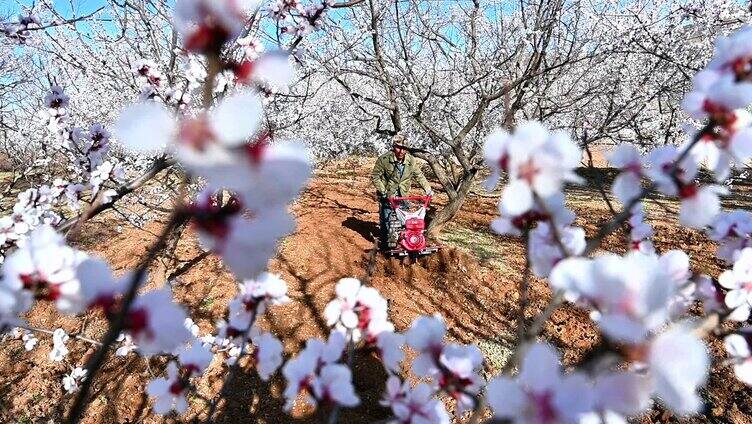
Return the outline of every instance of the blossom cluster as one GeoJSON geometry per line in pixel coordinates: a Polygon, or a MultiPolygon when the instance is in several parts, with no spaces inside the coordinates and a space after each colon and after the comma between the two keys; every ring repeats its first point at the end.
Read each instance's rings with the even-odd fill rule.
{"type": "Polygon", "coordinates": [[[334,0],[313,0],[307,5],[303,5],[301,0],[275,0],[269,8],[267,12],[268,16],[275,20],[281,29],[282,33],[290,34],[296,36],[306,36],[322,28],[328,10],[334,4],[334,0]]]}
{"type": "MultiPolygon", "coordinates": [[[[509,176],[499,204],[500,215],[491,225],[496,233],[526,237],[530,266],[536,275],[547,277],[553,290],[582,308],[588,309],[609,344],[621,347],[612,351],[627,367],[619,369],[588,367],[589,372],[561,373],[558,356],[550,346],[538,343],[528,346],[518,377],[500,376],[488,385],[488,400],[497,417],[518,422],[569,422],[606,417],[619,420],[646,410],[652,397],[680,415],[698,412],[702,403],[697,391],[706,380],[711,360],[693,321],[682,320],[696,300],[703,303],[705,312],[732,321],[747,321],[752,305],[749,282],[752,278],[752,248],[747,247],[752,223],[748,211],[722,212],[719,196],[727,192],[722,185],[700,183],[699,168],[704,164],[713,172],[718,183],[726,181],[732,168],[742,166],[752,157],[752,132],[749,115],[744,109],[752,103],[750,72],[749,27],[717,40],[714,58],[694,79],[694,90],[685,97],[683,107],[690,116],[702,121],[702,128],[688,130],[688,141],[682,146],[663,145],[643,155],[634,145],[618,145],[608,159],[620,171],[611,188],[612,196],[625,207],[619,218],[627,230],[627,254],[604,253],[591,258],[581,256],[588,248],[583,230],[572,226],[574,215],[564,206],[563,184],[579,180],[572,172],[580,159],[580,151],[563,135],[549,132],[538,123],[523,122],[513,134],[497,129],[485,141],[484,156],[493,173],[486,184],[492,189],[503,171],[509,176]],[[706,231],[709,238],[719,243],[718,257],[734,267],[716,278],[692,274],[689,255],[681,251],[657,252],[651,241],[653,230],[646,220],[646,209],[641,200],[652,190],[680,199],[678,218],[681,225],[706,231]]],[[[748,329],[742,329],[726,338],[726,345],[740,380],[750,382],[750,349],[748,329]]]]}
{"type": "MultiPolygon", "coordinates": [[[[0,217],[0,253],[5,252],[24,242],[31,232],[40,225],[56,226],[65,219],[59,206],[66,205],[71,212],[80,211],[82,202],[88,194],[88,201],[92,202],[96,199],[101,204],[109,203],[116,194],[115,190],[110,187],[123,181],[125,177],[125,168],[118,161],[107,158],[110,147],[110,132],[100,124],[92,124],[87,130],[70,126],[67,120],[70,100],[60,86],[53,86],[43,100],[44,106],[39,115],[52,135],[55,142],[50,145],[51,150],[58,148],[67,158],[68,162],[65,167],[69,172],[68,178],[57,177],[49,184],[42,184],[19,193],[10,215],[0,217]]],[[[4,253],[0,255],[0,262],[5,257],[4,253]]]]}
{"type": "Polygon", "coordinates": [[[0,23],[0,33],[20,44],[26,43],[31,36],[31,32],[30,30],[41,27],[41,21],[39,17],[32,13],[25,15],[22,14],[18,15],[15,22],[0,23]]]}
{"type": "Polygon", "coordinates": [[[581,254],[585,248],[585,231],[573,225],[575,214],[565,206],[565,199],[561,190],[566,182],[579,182],[580,178],[573,171],[579,163],[581,152],[566,134],[560,131],[550,132],[538,122],[529,121],[520,124],[512,135],[502,129],[494,131],[486,140],[484,147],[484,156],[492,172],[485,185],[489,189],[496,185],[502,172],[508,173],[509,181],[503,192],[499,207],[500,217],[492,221],[492,229],[499,234],[520,235],[524,232],[529,232],[529,249],[532,268],[537,276],[547,277],[553,266],[566,256],[581,254]]]}

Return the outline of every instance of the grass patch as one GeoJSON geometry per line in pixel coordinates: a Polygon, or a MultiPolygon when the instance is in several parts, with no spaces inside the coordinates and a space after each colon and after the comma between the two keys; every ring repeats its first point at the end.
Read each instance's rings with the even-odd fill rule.
{"type": "Polygon", "coordinates": [[[205,312],[209,312],[215,300],[213,297],[205,297],[201,302],[199,306],[200,310],[201,310],[205,312]]]}
{"type": "Polygon", "coordinates": [[[479,340],[477,344],[491,370],[491,375],[486,375],[486,379],[490,377],[504,368],[513,355],[513,348],[507,343],[488,339],[479,340]]]}
{"type": "Polygon", "coordinates": [[[470,252],[477,258],[482,265],[490,265],[496,267],[502,265],[503,247],[499,241],[490,231],[474,229],[454,224],[449,224],[444,229],[439,236],[440,241],[470,252]]]}

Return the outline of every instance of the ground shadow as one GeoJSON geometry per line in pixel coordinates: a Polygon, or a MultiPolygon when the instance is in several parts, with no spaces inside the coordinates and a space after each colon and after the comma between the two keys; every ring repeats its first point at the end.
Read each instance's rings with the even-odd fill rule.
{"type": "Polygon", "coordinates": [[[373,241],[375,237],[378,237],[379,233],[379,228],[378,223],[369,221],[365,221],[361,219],[354,217],[350,216],[345,219],[342,223],[343,227],[350,229],[358,233],[365,239],[369,241],[373,241]]]}
{"type": "MultiPolygon", "coordinates": [[[[229,394],[218,409],[214,423],[258,422],[279,423],[284,422],[302,424],[326,422],[331,412],[331,405],[322,404],[316,411],[295,419],[283,410],[285,400],[281,393],[285,383],[280,375],[276,374],[269,383],[260,380],[255,370],[250,370],[238,374],[228,390],[229,394]]],[[[386,381],[388,376],[374,352],[366,349],[358,349],[352,362],[353,384],[360,399],[360,404],[354,408],[343,408],[340,412],[338,423],[372,423],[391,417],[391,411],[379,404],[385,390],[386,381]]]]}

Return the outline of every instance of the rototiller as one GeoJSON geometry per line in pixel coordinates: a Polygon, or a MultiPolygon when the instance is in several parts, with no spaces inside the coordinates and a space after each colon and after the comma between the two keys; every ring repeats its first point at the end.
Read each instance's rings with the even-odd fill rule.
{"type": "Polygon", "coordinates": [[[431,196],[416,196],[400,197],[396,196],[387,198],[390,205],[394,211],[387,222],[387,232],[389,236],[386,245],[385,255],[400,257],[409,256],[414,258],[436,252],[440,248],[436,246],[428,246],[425,234],[425,214],[432,200],[431,196]],[[416,205],[410,202],[418,202],[415,210],[411,211],[416,205]]]}

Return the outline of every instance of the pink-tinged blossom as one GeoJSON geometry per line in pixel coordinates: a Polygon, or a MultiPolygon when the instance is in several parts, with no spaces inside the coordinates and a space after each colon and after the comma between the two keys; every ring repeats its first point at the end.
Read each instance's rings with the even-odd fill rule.
{"type": "Polygon", "coordinates": [[[407,344],[419,354],[412,362],[412,372],[421,377],[435,375],[438,371],[438,362],[444,346],[444,337],[446,333],[446,327],[444,322],[440,316],[436,315],[431,317],[427,316],[421,316],[415,320],[405,334],[407,344]]]}
{"type": "Polygon", "coordinates": [[[699,137],[698,141],[692,146],[690,153],[698,163],[704,163],[715,175],[716,181],[721,182],[727,179],[733,166],[742,168],[752,155],[752,116],[743,109],[725,114],[722,122],[717,122],[712,130],[708,130],[701,134],[690,133],[692,138],[699,137]]]}
{"type": "Polygon", "coordinates": [[[219,324],[219,337],[237,345],[241,344],[242,340],[246,333],[252,330],[252,327],[258,317],[256,304],[245,304],[240,298],[236,297],[229,302],[228,322],[219,324]]]}
{"type": "Polygon", "coordinates": [[[506,166],[509,176],[509,182],[502,193],[501,206],[507,215],[519,215],[533,208],[535,196],[545,198],[558,192],[566,181],[577,182],[581,179],[573,172],[580,162],[581,152],[565,132],[559,131],[550,132],[538,122],[528,121],[518,126],[511,139],[503,141],[503,134],[495,132],[493,145],[485,149],[487,161],[497,160],[498,165],[494,165],[496,170],[503,169],[502,163],[506,166]],[[501,150],[495,153],[487,150],[501,150]]]}
{"type": "Polygon", "coordinates": [[[752,102],[752,85],[749,80],[751,71],[750,65],[752,54],[749,43],[752,38],[752,28],[748,27],[744,27],[729,36],[721,36],[716,39],[713,58],[707,67],[711,70],[723,74],[731,74],[735,85],[727,87],[722,94],[728,96],[733,96],[737,101],[738,108],[745,106],[752,102]]]}
{"type": "Polygon", "coordinates": [[[696,285],[694,281],[689,281],[692,274],[690,270],[689,257],[685,252],[678,250],[670,250],[659,257],[659,265],[664,271],[671,284],[674,286],[674,294],[669,302],[668,311],[671,319],[677,318],[686,312],[696,299],[696,285]]]}
{"type": "Polygon", "coordinates": [[[594,408],[599,414],[614,415],[614,419],[620,419],[626,423],[625,417],[638,415],[651,406],[650,396],[651,392],[651,383],[649,377],[633,372],[621,371],[619,372],[608,372],[596,376],[593,389],[594,399],[594,408]]]}
{"type": "Polygon", "coordinates": [[[250,16],[256,11],[261,4],[261,0],[178,0],[175,6],[175,12],[173,18],[173,23],[178,33],[182,36],[185,48],[191,51],[202,53],[213,52],[218,53],[224,43],[237,37],[241,32],[250,16]]]}
{"type": "Polygon", "coordinates": [[[126,316],[126,325],[125,330],[133,339],[134,343],[139,346],[139,351],[145,355],[152,355],[166,352],[170,352],[191,338],[191,334],[183,325],[186,315],[184,311],[172,301],[171,293],[168,287],[148,292],[136,298],[126,316]]]}
{"type": "Polygon", "coordinates": [[[232,153],[227,149],[242,146],[257,130],[261,119],[262,109],[261,101],[256,93],[249,91],[240,91],[221,100],[217,105],[207,112],[194,117],[185,117],[179,121],[161,105],[153,102],[145,102],[133,104],[122,111],[114,128],[115,135],[124,146],[135,151],[144,152],[159,150],[167,146],[174,146],[179,159],[187,166],[221,165],[232,159],[232,153]]]}
{"type": "Polygon", "coordinates": [[[281,366],[283,359],[283,346],[281,342],[270,333],[264,333],[252,336],[252,342],[255,348],[253,355],[260,378],[267,382],[273,373],[281,366]]]}
{"type": "Polygon", "coordinates": [[[390,375],[386,383],[386,390],[384,396],[379,403],[383,406],[388,407],[395,403],[404,401],[406,394],[410,389],[410,385],[408,381],[403,382],[398,376],[390,375]]]}
{"type": "Polygon", "coordinates": [[[286,399],[285,410],[290,411],[293,407],[298,395],[302,392],[304,396],[304,402],[308,404],[316,405],[316,401],[311,395],[313,381],[317,370],[319,357],[316,353],[311,350],[305,349],[295,357],[287,361],[282,369],[282,373],[286,380],[286,387],[284,393],[286,399]]]}
{"type": "Polygon", "coordinates": [[[54,330],[52,340],[53,338],[53,347],[48,356],[50,360],[54,362],[59,362],[63,360],[68,355],[69,351],[65,344],[69,339],[68,335],[63,329],[59,328],[54,330]]]}
{"type": "Polygon", "coordinates": [[[360,400],[356,394],[352,382],[352,375],[350,370],[347,366],[339,364],[329,364],[322,368],[317,378],[314,379],[312,386],[314,395],[319,401],[347,407],[353,407],[359,404],[360,400]]]}
{"type": "Polygon", "coordinates": [[[186,329],[188,329],[192,336],[198,338],[199,336],[199,327],[195,323],[190,317],[187,317],[184,322],[184,325],[186,329]]]}
{"type": "Polygon", "coordinates": [[[327,342],[317,339],[309,339],[304,349],[295,357],[287,361],[282,370],[283,375],[288,383],[284,393],[286,400],[285,409],[289,411],[293,406],[299,393],[304,393],[305,402],[316,406],[318,401],[323,399],[313,397],[317,378],[323,367],[338,363],[342,357],[346,341],[344,335],[338,332],[332,332],[327,342]]]}
{"type": "Polygon", "coordinates": [[[732,270],[726,270],[719,276],[718,281],[721,286],[728,290],[725,297],[725,305],[733,312],[728,316],[728,320],[745,322],[749,318],[752,305],[752,248],[745,248],[738,254],[732,270]]]}
{"type": "Polygon", "coordinates": [[[650,239],[653,235],[653,228],[646,221],[642,201],[634,206],[627,224],[630,231],[631,249],[637,251],[647,254],[652,254],[656,252],[650,239]]]}
{"type": "Polygon", "coordinates": [[[173,411],[182,414],[187,410],[187,403],[186,396],[188,392],[190,378],[203,374],[213,359],[213,355],[209,348],[205,347],[197,340],[193,340],[190,345],[182,347],[178,353],[179,367],[176,362],[172,361],[168,364],[167,369],[168,374],[167,378],[158,378],[149,383],[147,390],[148,395],[155,398],[154,412],[163,416],[173,411]]]}
{"type": "Polygon", "coordinates": [[[298,0],[276,0],[268,9],[267,13],[269,17],[275,20],[281,21],[287,19],[291,10],[299,8],[298,0]]]}
{"type": "Polygon", "coordinates": [[[393,422],[401,424],[450,424],[450,418],[446,411],[442,402],[434,397],[434,389],[426,383],[420,383],[412,390],[408,382],[402,383],[398,377],[392,376],[387,380],[385,398],[380,401],[381,405],[391,408],[396,419],[393,422]]]}
{"type": "Polygon", "coordinates": [[[616,178],[612,186],[612,191],[615,197],[623,204],[628,204],[633,200],[638,197],[642,189],[641,184],[641,180],[643,173],[643,169],[642,158],[636,147],[630,144],[621,144],[615,148],[613,152],[609,155],[609,160],[614,167],[618,168],[622,171],[616,178]]]}
{"type": "Polygon", "coordinates": [[[723,212],[718,215],[708,231],[708,236],[711,240],[718,241],[717,256],[729,264],[733,264],[738,252],[747,247],[752,247],[752,242],[750,242],[750,236],[752,233],[752,212],[741,210],[734,210],[730,212],[723,212]]]}
{"type": "Polygon", "coordinates": [[[649,165],[647,173],[651,180],[656,183],[659,191],[666,195],[673,196],[679,196],[681,203],[679,215],[679,220],[681,224],[694,228],[703,228],[712,223],[714,219],[721,211],[719,195],[727,193],[724,187],[712,185],[700,186],[695,180],[697,173],[697,165],[692,155],[688,155],[672,173],[674,161],[679,158],[679,150],[674,146],[661,146],[652,151],[647,158],[649,165]]]}
{"type": "Polygon", "coordinates": [[[507,172],[509,164],[509,156],[508,147],[514,141],[512,135],[497,127],[486,139],[483,148],[484,157],[486,164],[491,170],[491,174],[484,183],[486,189],[492,191],[496,186],[502,172],[507,172]]]}
{"type": "Polygon", "coordinates": [[[677,288],[681,287],[686,284],[691,276],[690,265],[690,257],[683,251],[674,249],[666,252],[659,256],[658,261],[658,265],[662,270],[672,285],[677,288]]]}
{"type": "Polygon", "coordinates": [[[669,316],[668,305],[677,288],[671,277],[680,271],[674,270],[673,275],[666,267],[666,262],[670,262],[672,258],[666,258],[663,264],[658,256],[633,252],[623,257],[611,254],[602,255],[594,259],[571,258],[561,261],[553,270],[550,277],[550,283],[553,288],[564,291],[570,299],[580,301],[595,307],[598,312],[597,319],[599,325],[607,336],[616,340],[631,343],[643,342],[650,332],[665,323],[669,316]],[[635,274],[635,268],[642,271],[635,274]]]}
{"type": "Polygon", "coordinates": [[[403,348],[405,343],[405,336],[401,334],[390,331],[382,331],[376,338],[376,346],[380,357],[383,363],[385,368],[388,372],[399,373],[401,370],[401,364],[405,356],[403,348]]]}
{"type": "Polygon", "coordinates": [[[85,379],[87,374],[87,370],[77,367],[72,369],[70,374],[66,375],[63,379],[63,387],[66,391],[69,394],[77,392],[79,387],[79,383],[85,379]]]}
{"type": "Polygon", "coordinates": [[[232,160],[220,163],[202,162],[192,167],[196,173],[205,177],[213,187],[225,187],[237,193],[246,207],[255,211],[261,211],[271,208],[285,206],[296,197],[304,186],[311,173],[311,162],[308,151],[302,143],[297,141],[282,140],[269,143],[268,135],[262,137],[253,144],[244,146],[239,153],[232,156],[232,160]]]}
{"type": "Polygon", "coordinates": [[[696,391],[704,383],[707,377],[710,363],[709,355],[705,346],[702,342],[691,330],[682,325],[675,325],[656,337],[650,344],[648,360],[649,372],[653,382],[655,396],[659,398],[665,406],[680,415],[685,415],[698,412],[703,404],[696,391]]]}
{"type": "Polygon", "coordinates": [[[61,235],[57,234],[53,228],[47,225],[40,225],[31,234],[26,244],[7,257],[3,267],[3,285],[8,291],[16,292],[16,303],[23,298],[28,298],[28,294],[17,293],[24,291],[29,292],[39,299],[50,300],[55,302],[58,309],[65,313],[78,313],[82,311],[82,304],[80,284],[76,276],[76,267],[87,258],[86,254],[71,248],[66,245],[61,235]]]}
{"type": "Polygon", "coordinates": [[[394,327],[387,319],[387,302],[375,288],[362,286],[359,280],[352,278],[344,278],[339,281],[335,289],[337,297],[329,303],[323,312],[329,326],[334,326],[337,330],[345,332],[350,331],[355,342],[364,337],[368,343],[374,342],[379,333],[383,331],[393,331],[394,327]]]}
{"type": "Polygon", "coordinates": [[[179,370],[175,362],[170,362],[167,367],[168,378],[158,378],[150,382],[147,387],[147,394],[155,399],[153,410],[156,414],[162,415],[166,415],[173,411],[180,415],[184,413],[188,407],[188,403],[186,397],[188,388],[184,385],[180,375],[179,370]]]}
{"type": "Polygon", "coordinates": [[[559,261],[568,256],[581,254],[586,247],[585,232],[583,228],[568,226],[559,228],[555,231],[549,223],[543,222],[538,225],[534,230],[530,232],[529,245],[529,254],[533,272],[539,277],[547,277],[553,268],[559,261]],[[560,241],[566,250],[562,250],[562,248],[556,240],[557,235],[560,237],[560,241]]]}
{"type": "Polygon", "coordinates": [[[216,205],[210,193],[204,192],[194,204],[189,207],[202,246],[222,256],[224,262],[239,279],[250,279],[258,277],[266,268],[268,260],[273,256],[276,248],[277,240],[295,229],[295,221],[285,209],[268,209],[249,220],[241,214],[242,205],[234,199],[222,208],[216,205]]]}
{"type": "Polygon", "coordinates": [[[4,34],[4,35],[20,44],[25,44],[31,37],[31,33],[30,29],[39,28],[41,25],[41,21],[38,16],[33,14],[25,15],[19,14],[16,22],[0,23],[0,34],[4,34]]]}
{"type": "Polygon", "coordinates": [[[16,241],[20,236],[28,231],[28,226],[24,221],[17,222],[10,216],[4,216],[0,218],[0,246],[1,246],[7,243],[16,241]]]}
{"type": "Polygon", "coordinates": [[[589,412],[593,405],[593,394],[591,385],[584,376],[578,374],[562,375],[559,363],[559,356],[549,344],[537,343],[528,347],[523,358],[519,375],[514,379],[502,376],[494,378],[487,387],[487,399],[496,417],[510,420],[514,423],[533,423],[548,424],[577,422],[581,414],[589,412]]]}
{"type": "Polygon", "coordinates": [[[556,226],[566,226],[572,223],[575,218],[575,214],[565,206],[565,196],[560,192],[545,198],[539,199],[531,209],[519,215],[510,215],[506,214],[501,204],[498,205],[500,216],[492,221],[491,225],[491,229],[498,234],[505,235],[521,236],[523,231],[526,227],[533,228],[536,223],[543,221],[553,222],[556,226]]]}
{"type": "Polygon", "coordinates": [[[645,172],[648,177],[656,184],[659,191],[668,196],[675,196],[679,194],[681,186],[693,184],[698,171],[696,162],[689,156],[685,157],[675,169],[672,175],[671,172],[674,166],[674,162],[679,158],[680,153],[676,146],[670,145],[666,145],[655,148],[647,155],[644,162],[646,167],[645,172]],[[677,187],[677,181],[681,184],[677,187]]]}
{"type": "Polygon", "coordinates": [[[265,50],[265,46],[260,40],[249,35],[249,36],[237,39],[237,43],[244,48],[245,56],[247,59],[252,60],[257,59],[265,50]]]}
{"type": "Polygon", "coordinates": [[[235,75],[240,83],[246,83],[251,82],[277,89],[289,86],[293,81],[295,77],[295,69],[293,68],[289,54],[285,52],[273,51],[264,54],[252,60],[245,61],[235,67],[235,75]]]}
{"type": "Polygon", "coordinates": [[[737,378],[744,383],[748,385],[752,385],[752,355],[751,350],[752,330],[748,327],[740,329],[737,333],[725,337],[724,342],[725,347],[728,354],[733,363],[734,372],[737,378]]]}
{"type": "Polygon", "coordinates": [[[44,97],[43,101],[45,105],[49,108],[54,109],[63,109],[68,107],[70,99],[70,97],[64,93],[64,90],[59,86],[55,85],[55,86],[50,87],[50,92],[44,97]]]}
{"type": "Polygon", "coordinates": [[[700,275],[695,278],[695,291],[694,296],[703,303],[703,308],[706,314],[709,314],[715,312],[722,312],[726,310],[725,303],[725,290],[720,286],[716,280],[706,275],[700,275]]]}
{"type": "Polygon", "coordinates": [[[176,123],[173,117],[160,104],[152,102],[142,102],[130,106],[122,111],[113,129],[115,138],[127,148],[139,152],[155,152],[163,149],[172,143],[176,130],[176,123]]]}
{"type": "Polygon", "coordinates": [[[714,219],[721,211],[721,207],[719,195],[727,194],[728,190],[725,187],[712,185],[704,186],[699,186],[693,183],[691,183],[682,187],[679,192],[681,203],[679,214],[679,222],[689,227],[701,229],[712,223],[714,219]]]}
{"type": "Polygon", "coordinates": [[[148,84],[155,87],[160,87],[166,79],[165,75],[160,70],[157,64],[150,60],[141,59],[134,62],[131,70],[140,82],[148,84]]]}
{"type": "Polygon", "coordinates": [[[261,305],[258,314],[264,314],[266,305],[282,305],[290,302],[290,298],[287,295],[287,285],[280,275],[265,272],[260,274],[257,278],[245,280],[239,287],[238,297],[245,305],[253,305],[257,304],[261,305]]]}
{"type": "Polygon", "coordinates": [[[117,296],[123,292],[125,286],[132,278],[131,274],[127,274],[122,278],[116,281],[113,275],[108,263],[100,259],[94,258],[90,258],[79,264],[76,269],[76,274],[81,286],[81,291],[82,303],[86,308],[97,306],[102,307],[107,313],[114,304],[117,296]]]}
{"type": "Polygon", "coordinates": [[[205,371],[210,364],[213,358],[213,354],[210,350],[197,340],[193,340],[191,344],[180,349],[178,353],[178,360],[183,370],[190,376],[200,375],[205,371]]]}
{"type": "Polygon", "coordinates": [[[483,355],[477,346],[451,344],[444,347],[439,359],[441,366],[441,372],[438,383],[439,387],[457,401],[456,414],[458,416],[475,407],[475,400],[473,396],[480,392],[482,381],[479,373],[483,363],[483,355]]]}
{"type": "Polygon", "coordinates": [[[26,312],[30,308],[33,301],[33,295],[27,290],[23,290],[22,286],[9,284],[5,278],[0,281],[0,333],[5,331],[21,322],[19,315],[26,312]]]}
{"type": "Polygon", "coordinates": [[[343,355],[345,346],[347,341],[344,335],[339,332],[332,332],[326,342],[319,339],[309,339],[306,344],[306,349],[313,353],[317,358],[319,365],[339,362],[343,355]]]}
{"type": "Polygon", "coordinates": [[[752,101],[752,84],[743,83],[744,89],[739,91],[736,87],[735,74],[712,69],[706,69],[697,73],[693,78],[693,89],[684,98],[682,102],[682,108],[692,117],[696,119],[704,119],[709,117],[716,120],[725,119],[724,115],[732,114],[737,109],[742,109],[752,101]]]}
{"type": "Polygon", "coordinates": [[[80,202],[81,196],[85,188],[82,184],[69,184],[65,190],[65,194],[68,205],[71,210],[75,211],[80,208],[80,202]]]}

